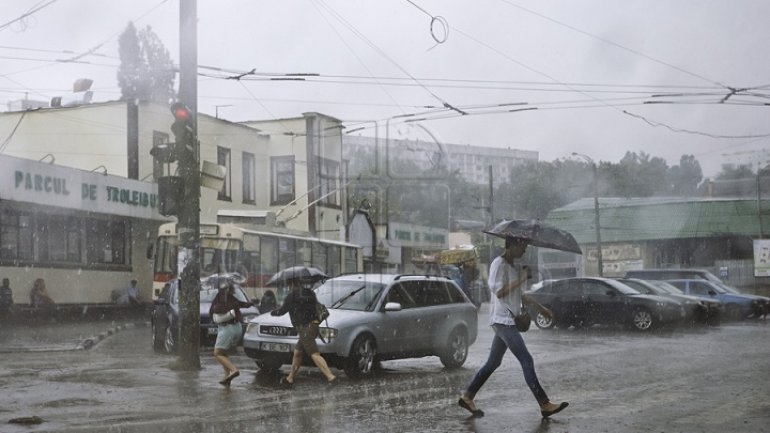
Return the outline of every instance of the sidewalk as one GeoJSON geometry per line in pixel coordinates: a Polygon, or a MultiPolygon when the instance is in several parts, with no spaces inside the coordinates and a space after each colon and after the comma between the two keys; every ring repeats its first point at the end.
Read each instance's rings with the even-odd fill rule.
{"type": "Polygon", "coordinates": [[[80,350],[87,350],[106,337],[129,327],[144,326],[149,323],[148,316],[140,314],[128,316],[124,315],[116,320],[100,319],[56,320],[14,321],[14,317],[7,317],[0,321],[0,353],[23,352],[42,352],[80,350]]]}

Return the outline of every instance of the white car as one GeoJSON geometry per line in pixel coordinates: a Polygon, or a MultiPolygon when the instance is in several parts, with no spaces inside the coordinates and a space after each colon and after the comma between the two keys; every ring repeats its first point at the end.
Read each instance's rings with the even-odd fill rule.
{"type": "MultiPolygon", "coordinates": [[[[477,338],[477,309],[462,291],[451,279],[439,276],[375,274],[351,274],[330,279],[315,289],[318,300],[329,308],[330,316],[318,327],[320,336],[316,342],[321,353],[330,365],[344,370],[348,376],[356,378],[369,375],[379,361],[385,360],[438,355],[446,368],[458,368],[466,361],[469,347],[477,338]]],[[[291,363],[292,353],[298,340],[296,330],[291,326],[289,314],[278,317],[264,314],[250,320],[244,336],[244,351],[262,369],[274,370],[291,363]]]]}

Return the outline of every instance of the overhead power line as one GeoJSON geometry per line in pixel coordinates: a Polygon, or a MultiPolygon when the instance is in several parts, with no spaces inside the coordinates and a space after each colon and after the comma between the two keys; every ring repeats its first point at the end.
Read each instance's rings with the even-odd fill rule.
{"type": "Polygon", "coordinates": [[[0,32],[14,23],[24,20],[26,18],[58,1],[59,0],[51,0],[46,3],[39,6],[34,6],[31,10],[12,20],[0,25],[0,32]]]}
{"type": "Polygon", "coordinates": [[[683,73],[717,85],[723,88],[729,88],[729,86],[717,81],[691,71],[686,70],[670,63],[660,60],[637,50],[625,46],[605,38],[593,34],[563,22],[547,16],[517,4],[509,0],[498,0],[503,3],[544,19],[574,31],[598,40],[605,43],[626,51],[654,62],[676,70],[683,73]]]}

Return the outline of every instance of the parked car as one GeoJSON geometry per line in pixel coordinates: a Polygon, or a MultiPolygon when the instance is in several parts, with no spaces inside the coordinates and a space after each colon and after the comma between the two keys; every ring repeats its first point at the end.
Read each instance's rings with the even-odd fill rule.
{"type": "Polygon", "coordinates": [[[754,318],[765,317],[770,311],[770,298],[765,296],[750,294],[746,294],[741,292],[737,289],[733,287],[729,286],[725,284],[720,284],[720,286],[730,293],[735,294],[751,297],[757,301],[757,303],[752,314],[754,318]]]}
{"type": "Polygon", "coordinates": [[[541,289],[527,293],[532,297],[553,312],[554,317],[550,320],[538,312],[533,312],[536,326],[542,329],[548,329],[558,326],[590,326],[596,324],[620,324],[639,331],[647,331],[666,324],[671,324],[683,319],[685,315],[684,308],[677,302],[658,295],[645,295],[614,279],[595,277],[597,278],[569,278],[547,282],[541,289]]]}
{"type": "Polygon", "coordinates": [[[671,284],[680,289],[686,294],[697,296],[708,299],[716,299],[720,301],[724,304],[725,312],[725,317],[734,320],[740,320],[755,314],[761,310],[763,302],[757,296],[733,293],[725,288],[723,284],[711,281],[699,279],[675,279],[667,281],[671,284]]]}
{"type": "MultiPolygon", "coordinates": [[[[179,280],[174,280],[160,292],[159,296],[154,302],[151,314],[152,347],[156,352],[170,354],[176,352],[179,333],[179,280]]],[[[209,315],[209,308],[219,289],[214,287],[211,280],[204,279],[201,286],[200,297],[200,337],[202,345],[213,345],[216,338],[218,328],[209,315]]],[[[259,314],[256,306],[241,310],[244,321],[243,326],[245,331],[247,320],[259,314]]],[[[239,284],[235,283],[235,298],[248,303],[248,298],[239,284]]]]}
{"type": "MultiPolygon", "coordinates": [[[[384,360],[437,355],[446,368],[458,368],[465,363],[469,346],[475,342],[477,334],[477,308],[451,279],[441,276],[426,276],[379,274],[351,274],[330,279],[315,289],[319,301],[328,307],[330,315],[318,330],[324,340],[317,340],[319,350],[330,365],[343,369],[351,377],[356,378],[369,375],[378,362],[384,360]]],[[[276,317],[264,314],[250,320],[244,338],[244,352],[255,360],[259,369],[274,370],[291,363],[293,350],[298,340],[296,331],[292,326],[288,314],[276,317]]]]}
{"type": "Polygon", "coordinates": [[[717,325],[720,323],[721,313],[724,308],[722,302],[717,300],[698,297],[684,294],[681,290],[662,280],[644,280],[629,278],[623,278],[617,280],[643,294],[658,295],[677,301],[684,307],[686,315],[684,319],[684,323],[689,324],[698,324],[717,325]]]}
{"type": "Polygon", "coordinates": [[[723,283],[722,280],[707,270],[694,268],[671,268],[669,269],[652,269],[630,270],[625,273],[625,278],[633,278],[647,280],[661,280],[684,279],[702,279],[718,283],[723,283]]]}

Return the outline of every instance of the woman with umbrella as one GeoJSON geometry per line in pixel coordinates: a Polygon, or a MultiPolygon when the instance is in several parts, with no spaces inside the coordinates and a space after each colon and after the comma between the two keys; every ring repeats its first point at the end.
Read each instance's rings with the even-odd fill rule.
{"type": "Polygon", "coordinates": [[[219,290],[212,302],[209,311],[209,315],[217,324],[217,335],[214,350],[214,357],[222,366],[225,372],[225,377],[219,383],[225,386],[229,386],[232,380],[241,374],[229,359],[228,352],[231,348],[236,347],[242,335],[242,316],[239,308],[252,307],[251,303],[238,300],[234,294],[235,287],[232,278],[226,277],[218,277],[217,284],[219,290]]]}
{"type": "MultiPolygon", "coordinates": [[[[291,369],[288,375],[282,378],[282,383],[288,387],[292,387],[297,373],[301,366],[303,354],[307,354],[325,377],[328,384],[335,384],[337,379],[328,366],[325,360],[321,355],[315,341],[318,334],[319,323],[316,310],[317,299],[315,293],[311,288],[316,279],[309,271],[307,273],[299,272],[289,274],[284,272],[284,281],[290,287],[290,292],[286,297],[281,307],[270,312],[272,316],[280,316],[289,312],[291,322],[298,334],[298,342],[293,353],[291,369]]],[[[271,281],[278,278],[274,277],[271,281]]]]}
{"type": "Polygon", "coordinates": [[[490,266],[488,283],[491,294],[491,301],[489,322],[495,333],[487,361],[478,371],[467,388],[460,397],[458,404],[463,408],[471,412],[474,417],[480,417],[484,415],[483,411],[477,408],[473,400],[477,393],[490,376],[500,365],[506,350],[510,350],[520,362],[526,382],[538,403],[543,417],[549,417],[567,407],[568,402],[552,403],[538,381],[532,357],[527,348],[520,332],[515,325],[514,316],[522,314],[522,302],[531,305],[546,317],[552,317],[552,312],[523,293],[529,278],[527,267],[513,261],[522,258],[528,243],[527,239],[521,237],[505,236],[505,252],[495,259],[490,266]]]}

